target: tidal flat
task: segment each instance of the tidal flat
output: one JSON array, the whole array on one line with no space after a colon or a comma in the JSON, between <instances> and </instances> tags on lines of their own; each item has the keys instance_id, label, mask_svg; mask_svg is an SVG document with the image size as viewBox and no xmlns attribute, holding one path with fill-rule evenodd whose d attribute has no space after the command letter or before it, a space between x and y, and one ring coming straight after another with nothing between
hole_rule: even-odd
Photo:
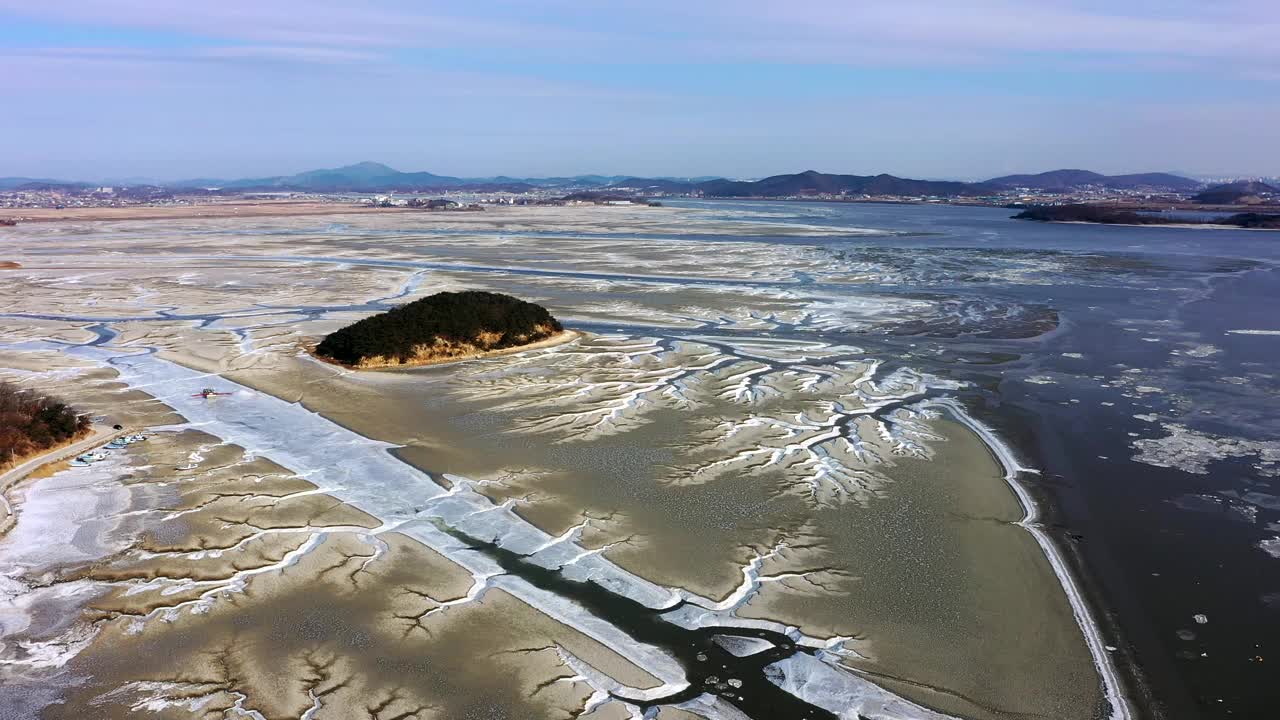
<instances>
[{"instance_id":1,"label":"tidal flat","mask_svg":"<svg viewBox=\"0 0 1280 720\"><path fill-rule=\"evenodd\" d=\"M929 333L1033 337L1056 324L1045 307L886 289L916 269L896 261L843 261L825 242L846 237L894 239L892 231L782 221L766 212L727 215L712 208L504 208L461 216L415 214L44 223L4 231L19 268L5 272L0 377L59 395L108 421L143 430L149 439L89 468L60 468L12 490L17 523L0 541L0 717L445 718L620 717L1125 718L1131 711L1088 604L1048 542L1029 527L1037 512L1020 486L1036 476L956 401L968 384L915 361L929 350ZM314 361L307 344L356 319L441 290L489 289L543 304L579 336L565 344L434 367L359 372ZM911 331L920 347L892 354L875 339ZM42 545L33 534L69 537L63 544ZM78 511L51 514L50 497ZM1035 273L1029 265L991 271ZM227 395L196 397L205 386Z\"/></svg>"}]
</instances>

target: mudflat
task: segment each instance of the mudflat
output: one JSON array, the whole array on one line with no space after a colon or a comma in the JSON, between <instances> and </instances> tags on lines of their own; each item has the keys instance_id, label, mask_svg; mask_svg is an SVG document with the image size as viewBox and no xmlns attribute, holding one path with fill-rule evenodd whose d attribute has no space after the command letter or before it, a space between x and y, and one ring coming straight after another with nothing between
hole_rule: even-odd
<instances>
[{"instance_id":1,"label":"mudflat","mask_svg":"<svg viewBox=\"0 0 1280 720\"><path fill-rule=\"evenodd\" d=\"M173 718L194 712L293 717L623 717L651 706L707 718L728 707L756 717L798 706L819 716L1093 718L1116 709L1066 588L1027 528L1015 484L1027 477L954 400L962 385L877 353L859 338L896 328L970 322L945 303L866 289L893 267L841 266L821 244L765 241L801 231L767 215L730 221L711 211L657 208L512 208L472 214L348 212L318 222L304 215L39 223L6 232L22 265L4 290L10 309L0 334L0 377L59 393L110 422L151 428L151 439L88 468L63 468L23 486L14 531L0 542L0 558L16 569L3 593L0 709L50 717L127 717L139 706ZM301 347L341 326L433 292L466 288L502 291L543 305L572 330L553 342L441 365L362 372L314 361ZM54 497L95 520L78 534L50 508ZM37 534L67 541L38 548Z\"/></svg>"}]
</instances>

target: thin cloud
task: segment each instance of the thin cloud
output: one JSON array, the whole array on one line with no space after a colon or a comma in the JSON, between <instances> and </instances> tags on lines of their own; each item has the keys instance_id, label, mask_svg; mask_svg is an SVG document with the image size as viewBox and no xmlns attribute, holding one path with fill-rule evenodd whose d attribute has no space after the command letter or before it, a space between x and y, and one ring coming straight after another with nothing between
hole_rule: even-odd
<instances>
[{"instance_id":1,"label":"thin cloud","mask_svg":"<svg viewBox=\"0 0 1280 720\"><path fill-rule=\"evenodd\" d=\"M1072 59L1096 54L1196 60L1213 59L1280 68L1280 16L1270 4L1251 0L1202 4L1175 1L1158 4L1141 0L1105 3L1076 0L1052 5L998 0L957 3L944 0L818 0L785 4L770 0L707 0L696 2L618 0L604 6L579 0L548 0L532 12L528 5L498 0L478 6L384 2L368 5L292 0L267 3L245 0L196 1L179 4L149 0L107 6L88 0L36 3L19 0L0 0L0 12L48 21L183 34L194 44L224 42L283 48L326 48L331 52L365 52L377 48L452 48L478 56L488 53L512 60L608 63L755 62L869 65L972 65L1014 62L1023 54Z\"/></svg>"}]
</instances>

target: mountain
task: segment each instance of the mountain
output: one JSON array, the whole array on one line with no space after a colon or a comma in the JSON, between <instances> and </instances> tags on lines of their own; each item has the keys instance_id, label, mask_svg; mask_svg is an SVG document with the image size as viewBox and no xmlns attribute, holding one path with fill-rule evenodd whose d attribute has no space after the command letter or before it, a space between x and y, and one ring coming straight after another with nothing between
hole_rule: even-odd
<instances>
[{"instance_id":1,"label":"mountain","mask_svg":"<svg viewBox=\"0 0 1280 720\"><path fill-rule=\"evenodd\" d=\"M43 178L13 177L0 177L0 191L21 190L34 190L88 187L88 183L72 182Z\"/></svg>"},{"instance_id":2,"label":"mountain","mask_svg":"<svg viewBox=\"0 0 1280 720\"><path fill-rule=\"evenodd\" d=\"M1143 173L1109 176L1090 171L1077 169L1061 169L1035 174L1020 174L1004 176L989 180L985 183L1007 189L1026 188L1052 192L1073 190L1091 186L1098 186L1110 189L1141 189L1145 188L1187 192L1200 188L1203 184L1191 179L1166 173Z\"/></svg>"},{"instance_id":3,"label":"mountain","mask_svg":"<svg viewBox=\"0 0 1280 720\"><path fill-rule=\"evenodd\" d=\"M1269 196L1274 197L1280 197L1280 188L1269 185L1260 181L1241 181L1214 186L1205 190L1194 197L1194 201L1205 204L1230 204L1256 202Z\"/></svg>"},{"instance_id":4,"label":"mountain","mask_svg":"<svg viewBox=\"0 0 1280 720\"><path fill-rule=\"evenodd\" d=\"M1016 188L1032 188L1056 193L1087 187L1102 187L1117 190L1151 190L1190 192L1202 188L1202 183L1169 173L1144 173L1108 176L1086 170L1065 169L1036 174L1009 175L977 183L903 178L887 174L862 176L824 173L812 170L754 180L731 180L718 177L643 177L595 174L539 178L502 176L464 178L423 172L403 172L380 163L367 161L336 168L313 170L290 175L239 179L198 178L161 184L174 191L221 187L224 191L377 192L431 192L449 190L517 193L540 189L573 191L595 189L617 190L637 194L699 194L706 197L782 197L827 194L921 197L967 197L989 195ZM0 179L0 191L26 187L82 187L86 184L12 177Z\"/></svg>"},{"instance_id":5,"label":"mountain","mask_svg":"<svg viewBox=\"0 0 1280 720\"><path fill-rule=\"evenodd\" d=\"M1115 175L1107 177L1107 186L1119 189L1162 188L1181 192L1189 192L1197 190L1203 187L1204 183L1193 179L1168 173L1138 173L1136 174Z\"/></svg>"},{"instance_id":6,"label":"mountain","mask_svg":"<svg viewBox=\"0 0 1280 720\"><path fill-rule=\"evenodd\" d=\"M402 172L380 163L363 162L338 168L309 171L293 175L224 181L220 183L206 179L196 182L183 183L183 187L201 187L216 186L236 190L290 190L320 192L372 192L459 189L480 192L522 192L539 188L562 188L603 187L626 177L593 175L543 178L521 178L506 176L467 178L438 175L428 172Z\"/></svg>"},{"instance_id":7,"label":"mountain","mask_svg":"<svg viewBox=\"0 0 1280 720\"><path fill-rule=\"evenodd\" d=\"M308 171L289 176L246 179L231 181L222 186L229 189L250 190L296 190L326 192L360 192L425 190L455 187L467 183L460 178L436 175L428 172L401 172L382 164L373 162L363 162L338 168Z\"/></svg>"},{"instance_id":8,"label":"mountain","mask_svg":"<svg viewBox=\"0 0 1280 720\"><path fill-rule=\"evenodd\" d=\"M755 181L714 180L695 184L690 187L708 197L781 197L818 194L850 194L916 196L976 196L994 192L994 187L981 183L967 183L955 181L938 181L907 179L885 174L868 176L828 174L811 170L800 173L771 176Z\"/></svg>"}]
</instances>

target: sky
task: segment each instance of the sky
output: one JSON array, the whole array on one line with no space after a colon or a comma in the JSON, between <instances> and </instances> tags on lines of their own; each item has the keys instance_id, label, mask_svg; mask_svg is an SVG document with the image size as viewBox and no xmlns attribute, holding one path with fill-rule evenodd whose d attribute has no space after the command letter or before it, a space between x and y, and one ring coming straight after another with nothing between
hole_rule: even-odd
<instances>
[{"instance_id":1,"label":"sky","mask_svg":"<svg viewBox=\"0 0 1280 720\"><path fill-rule=\"evenodd\" d=\"M372 160L400 169L470 177L600 174L755 177L800 170L965 179L1067 167L1109 172L1170 171L1204 175L1280 175L1280 15L1274 0L976 0L537 0L480 2L279 0L133 0L129 2L0 0L0 176L75 178L227 178L274 175Z\"/></svg>"}]
</instances>

